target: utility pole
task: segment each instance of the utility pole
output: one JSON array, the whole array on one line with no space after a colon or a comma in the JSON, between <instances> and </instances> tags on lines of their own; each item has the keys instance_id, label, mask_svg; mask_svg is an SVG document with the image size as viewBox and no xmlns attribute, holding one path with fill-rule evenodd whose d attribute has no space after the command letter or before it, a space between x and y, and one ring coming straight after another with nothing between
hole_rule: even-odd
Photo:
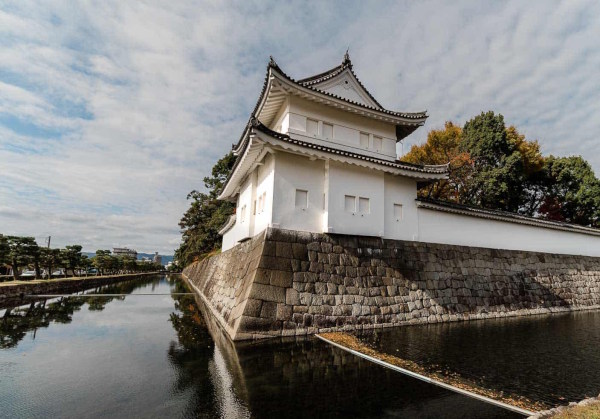
<instances>
[{"instance_id":1,"label":"utility pole","mask_svg":"<svg viewBox=\"0 0 600 419\"><path fill-rule=\"evenodd\" d=\"M48 236L47 243L47 248L50 248L51 236Z\"/></svg>"}]
</instances>

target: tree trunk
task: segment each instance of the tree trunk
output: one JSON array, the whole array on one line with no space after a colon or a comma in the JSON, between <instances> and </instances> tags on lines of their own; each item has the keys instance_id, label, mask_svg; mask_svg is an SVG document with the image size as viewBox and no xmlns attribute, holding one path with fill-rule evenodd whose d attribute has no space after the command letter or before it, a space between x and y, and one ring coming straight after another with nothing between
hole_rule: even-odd
<instances>
[{"instance_id":1,"label":"tree trunk","mask_svg":"<svg viewBox=\"0 0 600 419\"><path fill-rule=\"evenodd\" d=\"M17 281L19 277L18 270L18 266L16 258L13 258L12 263L13 274L13 278L16 282Z\"/></svg>"},{"instance_id":2,"label":"tree trunk","mask_svg":"<svg viewBox=\"0 0 600 419\"><path fill-rule=\"evenodd\" d=\"M40 268L39 263L36 259L34 262L35 277L36 279L40 279L41 275L40 272Z\"/></svg>"}]
</instances>

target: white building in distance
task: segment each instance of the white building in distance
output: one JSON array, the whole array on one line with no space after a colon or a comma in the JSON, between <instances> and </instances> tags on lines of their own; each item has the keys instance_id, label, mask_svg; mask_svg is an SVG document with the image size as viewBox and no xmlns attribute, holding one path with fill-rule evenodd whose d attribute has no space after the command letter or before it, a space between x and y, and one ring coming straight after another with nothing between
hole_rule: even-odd
<instances>
[{"instance_id":1,"label":"white building in distance","mask_svg":"<svg viewBox=\"0 0 600 419\"><path fill-rule=\"evenodd\" d=\"M130 257L136 259L137 259L137 251L132 249L126 248L113 248L113 252L112 252L114 256L123 256Z\"/></svg>"},{"instance_id":2,"label":"white building in distance","mask_svg":"<svg viewBox=\"0 0 600 419\"><path fill-rule=\"evenodd\" d=\"M224 251L262 232L268 227L323 233L373 236L390 239L474 246L479 247L600 256L600 230L591 228L537 219L504 212L484 210L452 204L417 199L417 183L433 181L448 177L448 166L419 166L398 161L396 144L426 122L426 112L398 112L384 109L361 83L355 74L347 52L341 65L323 73L296 81L284 73L272 58L269 63L263 88L249 122L234 149L237 159L218 199L236 202L236 212L221 230Z\"/></svg>"}]
</instances>

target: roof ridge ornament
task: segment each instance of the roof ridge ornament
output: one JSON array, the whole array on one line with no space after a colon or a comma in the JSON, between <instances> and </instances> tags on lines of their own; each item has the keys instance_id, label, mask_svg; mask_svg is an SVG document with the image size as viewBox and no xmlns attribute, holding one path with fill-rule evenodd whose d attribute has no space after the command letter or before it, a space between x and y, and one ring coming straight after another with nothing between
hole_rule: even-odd
<instances>
[{"instance_id":1,"label":"roof ridge ornament","mask_svg":"<svg viewBox=\"0 0 600 419\"><path fill-rule=\"evenodd\" d=\"M248 126L251 127L257 127L260 125L260 121L256 117L255 115L252 115L248 123Z\"/></svg>"},{"instance_id":2,"label":"roof ridge ornament","mask_svg":"<svg viewBox=\"0 0 600 419\"><path fill-rule=\"evenodd\" d=\"M347 66L347 65L351 67L352 66L351 61L349 55L349 47L348 47L344 55L342 63L342 66Z\"/></svg>"},{"instance_id":3,"label":"roof ridge ornament","mask_svg":"<svg viewBox=\"0 0 600 419\"><path fill-rule=\"evenodd\" d=\"M269 57L269 66L272 67L276 67L278 66L275 60L271 54Z\"/></svg>"}]
</instances>

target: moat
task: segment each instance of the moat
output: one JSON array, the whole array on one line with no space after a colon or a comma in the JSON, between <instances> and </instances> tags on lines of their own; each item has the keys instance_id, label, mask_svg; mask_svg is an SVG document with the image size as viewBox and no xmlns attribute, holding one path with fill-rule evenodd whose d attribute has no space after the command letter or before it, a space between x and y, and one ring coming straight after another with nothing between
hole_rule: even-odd
<instances>
[{"instance_id":1,"label":"moat","mask_svg":"<svg viewBox=\"0 0 600 419\"><path fill-rule=\"evenodd\" d=\"M459 395L380 367L311 337L285 340L275 339L233 344L204 318L194 298L181 280L175 277L158 276L102 287L82 295L55 298L0 311L0 417L359 417L502 418L519 416L505 410ZM418 361L434 363L480 377L483 383L521 392L550 404L600 392L598 352L600 313L590 312L498 321L491 320L452 325L403 327L364 337L381 350L399 352ZM125 295L117 297L95 297L93 293Z\"/></svg>"}]
</instances>

